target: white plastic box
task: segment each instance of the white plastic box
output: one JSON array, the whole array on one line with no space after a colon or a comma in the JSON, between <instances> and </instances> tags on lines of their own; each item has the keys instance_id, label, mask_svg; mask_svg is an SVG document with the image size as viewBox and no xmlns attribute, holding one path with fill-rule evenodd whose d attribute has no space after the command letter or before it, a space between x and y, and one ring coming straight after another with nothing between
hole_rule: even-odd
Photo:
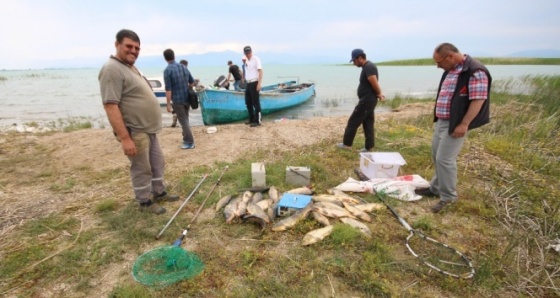
<instances>
[{"instance_id":1,"label":"white plastic box","mask_svg":"<svg viewBox=\"0 0 560 298\"><path fill-rule=\"evenodd\" d=\"M378 178L393 178L398 176L400 166L407 164L399 152L367 152L365 153L360 153L360 169L364 175L371 179Z\"/></svg>"},{"instance_id":2,"label":"white plastic box","mask_svg":"<svg viewBox=\"0 0 560 298\"><path fill-rule=\"evenodd\" d=\"M286 183L288 184L300 186L305 186L310 185L310 180L311 170L309 167L295 166L287 166L286 169Z\"/></svg>"}]
</instances>

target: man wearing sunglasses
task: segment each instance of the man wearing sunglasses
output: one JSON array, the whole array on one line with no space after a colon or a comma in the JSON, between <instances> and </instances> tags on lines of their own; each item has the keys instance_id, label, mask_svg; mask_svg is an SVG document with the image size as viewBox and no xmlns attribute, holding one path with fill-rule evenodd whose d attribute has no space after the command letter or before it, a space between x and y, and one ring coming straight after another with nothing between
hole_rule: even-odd
<instances>
[{"instance_id":1,"label":"man wearing sunglasses","mask_svg":"<svg viewBox=\"0 0 560 298\"><path fill-rule=\"evenodd\" d=\"M435 165L435 174L430 183L430 188L417 190L416 193L423 196L440 196L440 201L431 208L432 212L438 213L446 206L457 201L458 197L456 188L457 184L457 158L466 138L468 131L489 123L490 88L492 79L488 70L482 63L467 55L463 55L452 43L442 43L434 49L433 58L437 67L444 70L439 86L434 111L434 120L435 124L432 142L432 159Z\"/></svg>"},{"instance_id":2,"label":"man wearing sunglasses","mask_svg":"<svg viewBox=\"0 0 560 298\"><path fill-rule=\"evenodd\" d=\"M140 205L140 210L162 215L166 210L157 202L179 200L178 196L168 194L165 190L163 177L164 167L164 157L156 135L162 131L162 119L160 107L149 83L134 65L140 50L140 39L136 33L124 28L117 33L115 42L116 54L109 59L103 66L98 76L102 100L108 119L115 135L121 144L124 153L130 161L130 172L135 199Z\"/></svg>"}]
</instances>

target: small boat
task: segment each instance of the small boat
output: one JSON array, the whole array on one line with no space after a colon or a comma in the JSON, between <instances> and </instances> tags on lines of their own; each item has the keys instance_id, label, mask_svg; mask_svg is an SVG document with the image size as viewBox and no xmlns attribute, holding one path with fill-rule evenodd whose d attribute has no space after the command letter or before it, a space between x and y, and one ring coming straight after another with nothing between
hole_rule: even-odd
<instances>
[{"instance_id":1,"label":"small boat","mask_svg":"<svg viewBox=\"0 0 560 298\"><path fill-rule=\"evenodd\" d=\"M204 125L210 125L228 123L248 119L248 114L245 102L245 92L220 89L205 88L201 90L197 90ZM260 92L261 114L265 115L296 106L305 102L315 95L315 83L304 83L298 84L295 80L282 83L262 87Z\"/></svg>"},{"instance_id":2,"label":"small boat","mask_svg":"<svg viewBox=\"0 0 560 298\"><path fill-rule=\"evenodd\" d=\"M160 104L160 106L166 106L167 104L165 89L163 78L147 78L147 79L153 90L155 95L158 100Z\"/></svg>"}]
</instances>

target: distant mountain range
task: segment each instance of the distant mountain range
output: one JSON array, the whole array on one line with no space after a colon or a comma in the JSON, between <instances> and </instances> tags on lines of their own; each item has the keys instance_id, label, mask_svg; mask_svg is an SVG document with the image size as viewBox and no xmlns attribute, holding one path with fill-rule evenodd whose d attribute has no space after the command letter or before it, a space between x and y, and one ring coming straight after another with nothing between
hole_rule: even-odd
<instances>
[{"instance_id":1,"label":"distant mountain range","mask_svg":"<svg viewBox=\"0 0 560 298\"><path fill-rule=\"evenodd\" d=\"M273 53L265 52L257 54L264 63L269 64L343 64L348 62L345 55L343 60L340 55L311 55L295 54ZM242 55L236 52L228 51L226 52L213 52L195 55L181 55L176 57L177 61L184 59L189 61L189 65L214 66L226 65L230 59L234 64L240 64ZM560 58L560 50L550 49L537 49L517 52L502 57L549 58ZM160 66L165 63L162 56L141 56L136 64L141 67L155 67ZM481 55L477 55L473 52L473 56L486 57L500 57L498 56L489 54ZM389 61L387 59L380 61L376 59L379 62ZM388 59L391 60L398 60L396 59Z\"/></svg>"},{"instance_id":2,"label":"distant mountain range","mask_svg":"<svg viewBox=\"0 0 560 298\"><path fill-rule=\"evenodd\" d=\"M342 55L339 53L306 54L298 53L287 53L259 52L258 55L265 64L344 64L348 62L349 55ZM189 61L189 66L226 66L229 60L238 65L241 65L241 52L226 51L224 52L212 52L203 54L191 55L180 55L176 57L177 61L184 59ZM57 68L98 68L106 62L108 57L82 58L76 58L53 60L44 60L40 57L36 57L32 62L38 69ZM500 56L485 52L474 53L476 52L468 53L475 57L514 57L537 58L560 58L560 50L552 49L536 49L517 52L507 55ZM146 56L141 55L135 64L141 68L152 67L161 67L166 65L162 55ZM373 59L375 63L411 59L414 57L393 58L389 57L378 56Z\"/></svg>"}]
</instances>

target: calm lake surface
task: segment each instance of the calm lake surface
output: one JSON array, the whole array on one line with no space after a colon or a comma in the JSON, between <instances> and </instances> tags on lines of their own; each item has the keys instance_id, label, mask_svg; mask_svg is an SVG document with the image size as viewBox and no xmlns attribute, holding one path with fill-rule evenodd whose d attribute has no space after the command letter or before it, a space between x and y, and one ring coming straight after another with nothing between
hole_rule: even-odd
<instances>
[{"instance_id":1,"label":"calm lake surface","mask_svg":"<svg viewBox=\"0 0 560 298\"><path fill-rule=\"evenodd\" d=\"M22 70L0 71L0 127L35 122L42 125L67 119L80 118L91 121L95 127L107 127L108 123L101 102L97 77L99 69L50 69L48 70ZM350 115L357 100L356 95L358 80L361 69L350 65L268 65L264 64L264 85L295 79L301 82L316 82L316 95L304 104L286 111L264 117L264 121L272 121L280 119L306 119L314 117ZM380 84L388 100L398 95L420 97L434 97L442 71L434 66L378 66ZM489 69L495 81L518 79L530 75L560 75L560 66L533 66L529 65L501 66L489 65ZM194 77L199 79L203 85L211 85L218 76L227 74L227 64L222 67L211 66L207 67L189 67ZM146 77L162 77L165 64L158 68L140 69ZM203 125L199 109L191 113L191 126ZM171 115L163 108L164 125L168 126L171 122ZM388 110L378 106L375 112L382 113ZM523 90L511 90L518 93Z\"/></svg>"}]
</instances>

